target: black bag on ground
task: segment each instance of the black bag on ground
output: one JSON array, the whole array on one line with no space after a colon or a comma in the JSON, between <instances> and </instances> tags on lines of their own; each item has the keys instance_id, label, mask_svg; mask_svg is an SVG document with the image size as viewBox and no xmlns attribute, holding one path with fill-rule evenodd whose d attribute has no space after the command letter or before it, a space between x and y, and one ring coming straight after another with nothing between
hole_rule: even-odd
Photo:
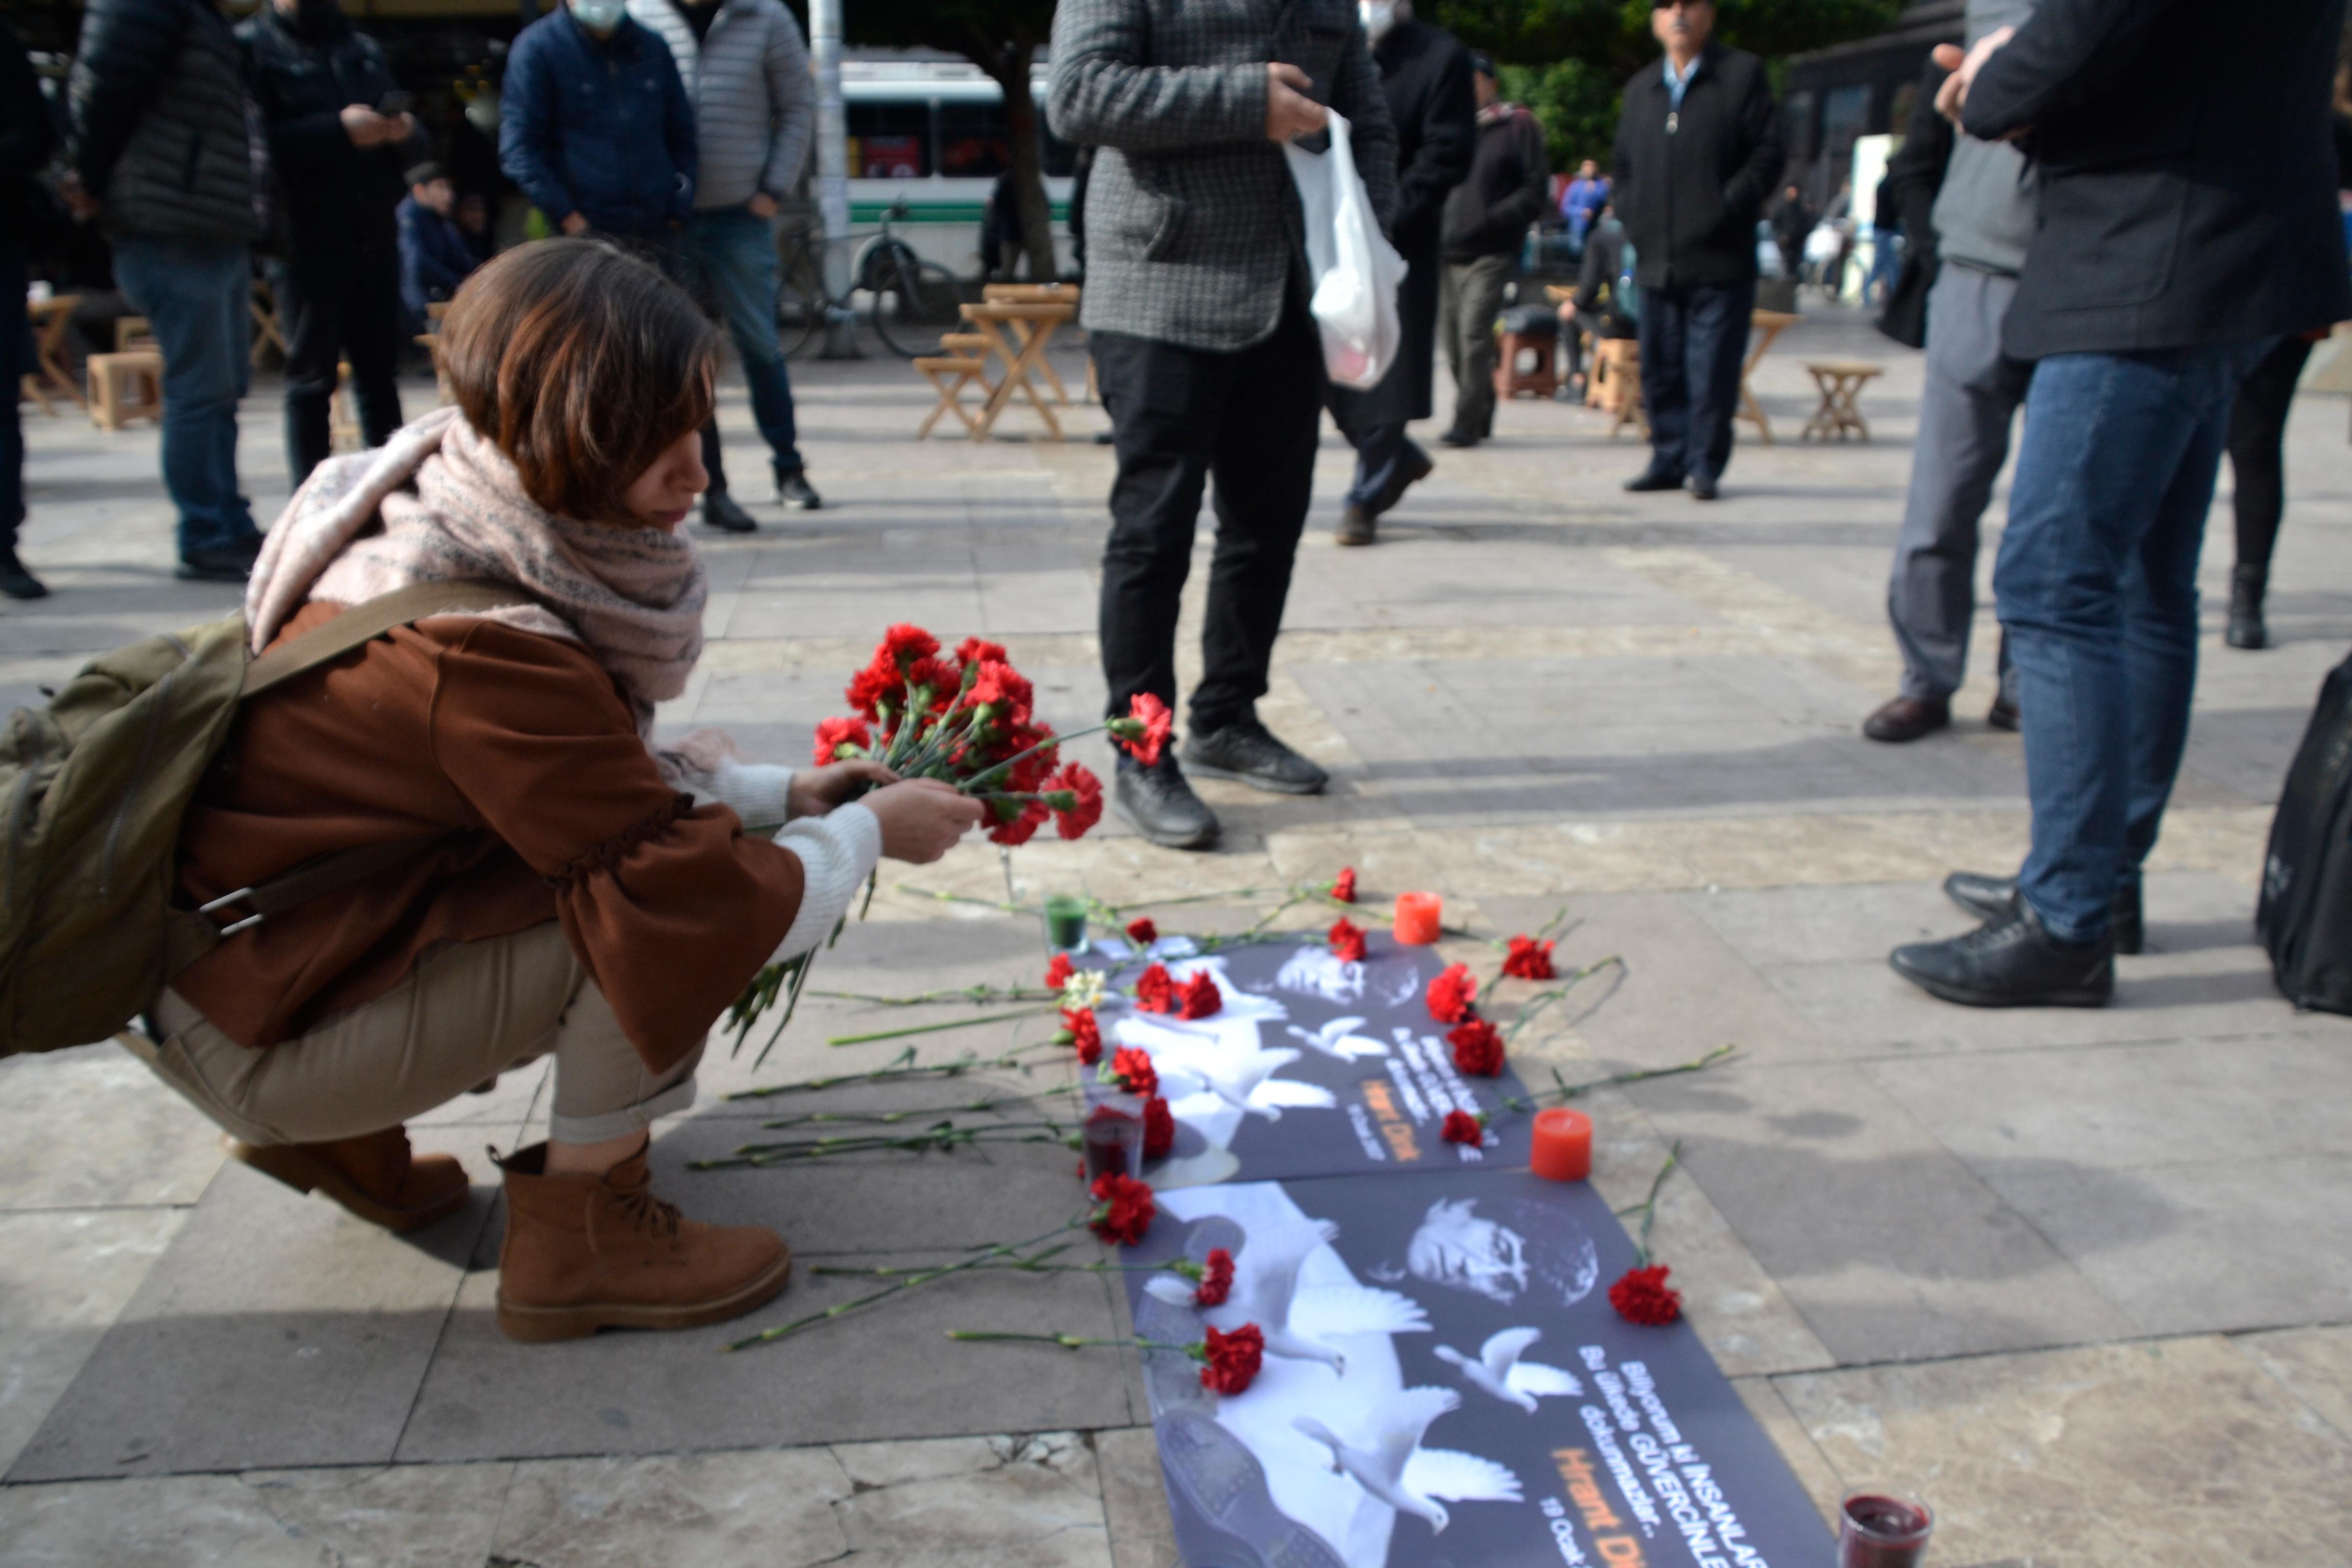
<instances>
[{"instance_id":1,"label":"black bag on ground","mask_svg":"<svg viewBox=\"0 0 2352 1568\"><path fill-rule=\"evenodd\" d=\"M2269 840L2256 918L2256 931L2270 955L2277 986L2297 1006L2352 1014L2352 658L2331 670L2286 780Z\"/></svg>"}]
</instances>

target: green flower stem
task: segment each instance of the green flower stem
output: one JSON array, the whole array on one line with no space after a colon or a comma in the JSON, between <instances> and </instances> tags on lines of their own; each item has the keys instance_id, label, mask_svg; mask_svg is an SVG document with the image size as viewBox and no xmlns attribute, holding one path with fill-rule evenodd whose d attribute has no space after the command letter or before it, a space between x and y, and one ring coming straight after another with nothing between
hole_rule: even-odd
<instances>
[{"instance_id":1,"label":"green flower stem","mask_svg":"<svg viewBox=\"0 0 2352 1568\"><path fill-rule=\"evenodd\" d=\"M1561 1078L1556 1068L1551 1069L1556 1087L1524 1097L1504 1097L1499 1102L1501 1108L1528 1113L1547 1102L1564 1102L1595 1089L1616 1087L1634 1082L1704 1070L1736 1049L1732 1044L1724 1044L1699 1058L1669 1068L1630 1071L1571 1086Z\"/></svg>"},{"instance_id":2,"label":"green flower stem","mask_svg":"<svg viewBox=\"0 0 2352 1568\"><path fill-rule=\"evenodd\" d=\"M1058 999L1060 992L1017 985L1001 988L983 983L965 987L906 995L891 995L830 990L811 991L810 994L885 1006L908 1006L961 1001L982 1005L1013 1002L1045 1002Z\"/></svg>"},{"instance_id":3,"label":"green flower stem","mask_svg":"<svg viewBox=\"0 0 2352 1568\"><path fill-rule=\"evenodd\" d=\"M1042 915L1042 907L1012 901L983 899L946 891L924 889L904 883L894 884L894 890L913 897L945 902L967 904L1022 915Z\"/></svg>"},{"instance_id":4,"label":"green flower stem","mask_svg":"<svg viewBox=\"0 0 2352 1568\"><path fill-rule=\"evenodd\" d=\"M1581 982L1602 969L1614 965L1622 969L1623 962L1621 955L1611 955L1567 974L1558 988L1529 997L1504 1033L1505 1043L1512 1042L1526 1026L1545 1008L1562 1000Z\"/></svg>"},{"instance_id":5,"label":"green flower stem","mask_svg":"<svg viewBox=\"0 0 2352 1568\"><path fill-rule=\"evenodd\" d=\"M827 1037L825 1043L830 1047L844 1047L917 1035L940 1032L1026 1016L1034 1016L1058 1011L1057 1006L1029 1006L1017 1012L992 1016L984 1015L847 1036Z\"/></svg>"},{"instance_id":6,"label":"green flower stem","mask_svg":"<svg viewBox=\"0 0 2352 1568\"><path fill-rule=\"evenodd\" d=\"M883 1112L815 1112L761 1121L762 1130L781 1131L805 1124L872 1124L893 1125L923 1116L949 1116L960 1113L992 1112L1003 1106L1029 1103L1035 1100L1068 1096L1076 1092L1074 1086L1065 1086L1031 1095L976 1100L951 1106L910 1109Z\"/></svg>"},{"instance_id":7,"label":"green flower stem","mask_svg":"<svg viewBox=\"0 0 2352 1568\"><path fill-rule=\"evenodd\" d=\"M1670 1148L1667 1158L1651 1184L1644 1202L1615 1212L1619 1218L1638 1212L1643 1215L1636 1238L1637 1267L1647 1268L1651 1262L1649 1241L1655 1216L1655 1209L1661 1189L1678 1163L1680 1142L1678 1139Z\"/></svg>"},{"instance_id":8,"label":"green flower stem","mask_svg":"<svg viewBox=\"0 0 2352 1568\"><path fill-rule=\"evenodd\" d=\"M1126 1347L1172 1352L1197 1359L1192 1347L1145 1339L1140 1336L1123 1338L1092 1338L1063 1333L1051 1334L950 1330L947 1335L950 1340L961 1342L1020 1342L1046 1343L1071 1350L1090 1347Z\"/></svg>"},{"instance_id":9,"label":"green flower stem","mask_svg":"<svg viewBox=\"0 0 2352 1568\"><path fill-rule=\"evenodd\" d=\"M789 1093L823 1090L847 1085L912 1079L952 1078L984 1068L1016 1068L1026 1073L1031 1068L1017 1059L1021 1055L1052 1046L1050 1039L1012 1048L992 1058L970 1054L949 1063L913 1065L917 1051L911 1046L884 1068L866 1072L828 1076L731 1092L724 1098L730 1100L765 1099Z\"/></svg>"},{"instance_id":10,"label":"green flower stem","mask_svg":"<svg viewBox=\"0 0 2352 1568\"><path fill-rule=\"evenodd\" d=\"M985 1260L972 1266L980 1271L997 1269L1033 1272L1083 1268L1087 1266L1054 1264L1045 1261L1067 1250L1076 1243L1065 1242L1010 1260ZM808 1271L819 1275L877 1278L896 1278L928 1272L936 1266L854 1268L832 1266L814 1266Z\"/></svg>"},{"instance_id":11,"label":"green flower stem","mask_svg":"<svg viewBox=\"0 0 2352 1568\"><path fill-rule=\"evenodd\" d=\"M1026 1241L1011 1245L989 1244L963 1261L912 1274L879 1291L766 1330L727 1344L723 1350L736 1352L779 1341L803 1330L825 1322L935 1279L973 1269L998 1258L1019 1255L1026 1248L1041 1245L1087 1223L1087 1216L1081 1215Z\"/></svg>"}]
</instances>

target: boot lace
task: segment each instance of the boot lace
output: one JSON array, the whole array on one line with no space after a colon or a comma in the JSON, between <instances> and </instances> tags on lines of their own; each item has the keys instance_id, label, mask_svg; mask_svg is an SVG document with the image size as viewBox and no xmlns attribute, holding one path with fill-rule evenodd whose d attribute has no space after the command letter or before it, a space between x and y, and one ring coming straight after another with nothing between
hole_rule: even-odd
<instances>
[{"instance_id":1,"label":"boot lace","mask_svg":"<svg viewBox=\"0 0 2352 1568\"><path fill-rule=\"evenodd\" d=\"M674 1238L679 1230L681 1212L677 1206L655 1197L651 1192L649 1181L645 1181L616 1194L615 1206L635 1229Z\"/></svg>"}]
</instances>

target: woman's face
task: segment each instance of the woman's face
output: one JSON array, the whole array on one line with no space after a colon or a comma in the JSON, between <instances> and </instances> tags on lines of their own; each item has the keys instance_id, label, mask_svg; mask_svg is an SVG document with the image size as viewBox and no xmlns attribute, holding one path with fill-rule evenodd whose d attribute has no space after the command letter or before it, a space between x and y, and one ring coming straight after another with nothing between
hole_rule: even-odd
<instances>
[{"instance_id":1,"label":"woman's face","mask_svg":"<svg viewBox=\"0 0 2352 1568\"><path fill-rule=\"evenodd\" d=\"M709 479L700 458L701 442L699 429L689 429L666 448L624 493L623 503L630 517L639 525L673 532L688 515L696 497L707 489Z\"/></svg>"}]
</instances>

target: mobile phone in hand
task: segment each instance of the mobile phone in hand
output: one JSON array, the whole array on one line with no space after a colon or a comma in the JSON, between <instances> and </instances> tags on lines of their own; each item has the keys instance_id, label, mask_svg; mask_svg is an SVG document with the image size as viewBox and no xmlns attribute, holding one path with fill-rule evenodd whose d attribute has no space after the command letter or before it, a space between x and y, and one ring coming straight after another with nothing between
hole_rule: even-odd
<instances>
[{"instance_id":1,"label":"mobile phone in hand","mask_svg":"<svg viewBox=\"0 0 2352 1568\"><path fill-rule=\"evenodd\" d=\"M407 90L395 89L385 93L377 106L377 112L388 118L395 118L411 110L415 102L414 95Z\"/></svg>"}]
</instances>

